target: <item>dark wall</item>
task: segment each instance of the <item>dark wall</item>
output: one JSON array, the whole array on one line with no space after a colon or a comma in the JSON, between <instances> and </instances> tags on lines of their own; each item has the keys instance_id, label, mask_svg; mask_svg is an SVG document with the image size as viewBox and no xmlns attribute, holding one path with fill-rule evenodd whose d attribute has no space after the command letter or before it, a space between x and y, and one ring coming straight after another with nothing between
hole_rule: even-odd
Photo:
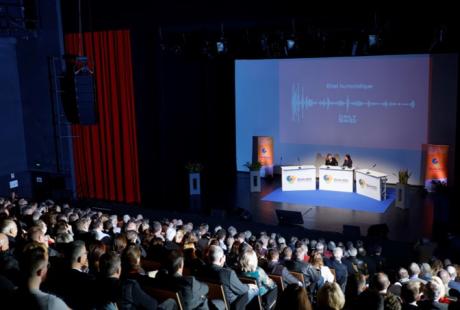
<instances>
[{"instance_id":1,"label":"dark wall","mask_svg":"<svg viewBox=\"0 0 460 310\"><path fill-rule=\"evenodd\" d=\"M54 100L50 82L49 57L62 57L62 29L60 15L59 1L49 0L37 1L40 14L40 19L36 33L32 33L27 37L22 37L17 39L1 39L0 58L0 90L2 113L0 113L0 120L3 129L0 135L0 145L5 146L0 157L0 193L4 194L8 192L6 184L11 172L15 172L20 178L19 194L28 197L51 193L54 186L64 187L63 182L55 180L70 171L65 171L58 162L64 160L60 154L59 133L55 130L54 105L61 103ZM42 180L37 182L37 176Z\"/></svg>"},{"instance_id":2,"label":"dark wall","mask_svg":"<svg viewBox=\"0 0 460 310\"><path fill-rule=\"evenodd\" d=\"M233 61L226 59L188 59L163 53L156 43L157 37L153 34L140 31L133 31L133 54L139 134L138 139L143 200L149 206L155 202L167 207L172 204L178 207L186 207L188 197L187 188L188 177L185 166L188 161L200 161L204 166L202 188L205 194L210 191L215 192L233 183L235 172L234 110L233 99Z\"/></svg>"},{"instance_id":3,"label":"dark wall","mask_svg":"<svg viewBox=\"0 0 460 310\"><path fill-rule=\"evenodd\" d=\"M0 114L0 123L2 126L0 137L0 145L2 146L0 158L0 195L6 195L9 191L10 174L14 173L21 186L26 178L23 173L27 170L27 161L24 132L23 109L21 102L21 93L19 81L19 76L17 63L16 48L17 43L16 39L10 38L0 38L0 104L2 111Z\"/></svg>"}]
</instances>

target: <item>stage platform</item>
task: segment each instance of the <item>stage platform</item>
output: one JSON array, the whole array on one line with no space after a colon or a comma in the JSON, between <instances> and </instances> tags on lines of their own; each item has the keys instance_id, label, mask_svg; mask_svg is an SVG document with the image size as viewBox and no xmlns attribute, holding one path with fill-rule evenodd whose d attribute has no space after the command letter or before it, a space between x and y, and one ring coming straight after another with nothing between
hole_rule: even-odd
<instances>
[{"instance_id":1,"label":"stage platform","mask_svg":"<svg viewBox=\"0 0 460 310\"><path fill-rule=\"evenodd\" d=\"M287 203L291 204L330 208L345 209L368 212L375 213L383 213L394 203L396 194L394 188L388 188L386 200L380 201L363 196L353 192L354 193L321 190L301 191L284 191L280 188L278 188L262 198L263 201L269 201L281 203Z\"/></svg>"}]
</instances>

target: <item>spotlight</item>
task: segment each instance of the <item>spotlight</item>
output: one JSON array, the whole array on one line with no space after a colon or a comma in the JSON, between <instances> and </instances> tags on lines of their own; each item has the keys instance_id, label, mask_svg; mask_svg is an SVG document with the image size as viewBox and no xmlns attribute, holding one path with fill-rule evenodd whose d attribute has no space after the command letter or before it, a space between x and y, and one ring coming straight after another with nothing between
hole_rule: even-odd
<instances>
[{"instance_id":1,"label":"spotlight","mask_svg":"<svg viewBox=\"0 0 460 310\"><path fill-rule=\"evenodd\" d=\"M287 39L286 42L286 46L288 51L293 50L295 47L296 42L295 41L293 38L289 38L291 39Z\"/></svg>"},{"instance_id":2,"label":"spotlight","mask_svg":"<svg viewBox=\"0 0 460 310\"><path fill-rule=\"evenodd\" d=\"M373 47L377 45L378 38L376 34L372 34L368 35L368 43L369 47Z\"/></svg>"},{"instance_id":3,"label":"spotlight","mask_svg":"<svg viewBox=\"0 0 460 310\"><path fill-rule=\"evenodd\" d=\"M224 38L221 38L220 40L216 42L216 49L218 54L222 54L226 52L226 46Z\"/></svg>"}]
</instances>

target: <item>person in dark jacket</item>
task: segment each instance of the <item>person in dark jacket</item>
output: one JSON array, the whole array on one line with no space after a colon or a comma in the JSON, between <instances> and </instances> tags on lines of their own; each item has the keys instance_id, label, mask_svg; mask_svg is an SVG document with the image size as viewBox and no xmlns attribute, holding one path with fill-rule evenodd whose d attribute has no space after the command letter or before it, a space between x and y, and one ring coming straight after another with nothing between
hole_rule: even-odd
<instances>
[{"instance_id":1,"label":"person in dark jacket","mask_svg":"<svg viewBox=\"0 0 460 310\"><path fill-rule=\"evenodd\" d=\"M351 158L350 154L346 154L344 158L344 160L342 166L343 167L352 168L353 164L353 162Z\"/></svg>"},{"instance_id":2,"label":"person in dark jacket","mask_svg":"<svg viewBox=\"0 0 460 310\"><path fill-rule=\"evenodd\" d=\"M345 292L347 280L348 278L348 270L346 265L342 263L343 252L342 248L338 247L336 247L333 252L333 258L330 258L332 259L326 261L326 263L329 268L335 269L336 279L337 282L340 286L343 292Z\"/></svg>"},{"instance_id":3,"label":"person in dark jacket","mask_svg":"<svg viewBox=\"0 0 460 310\"><path fill-rule=\"evenodd\" d=\"M310 264L304 261L305 254L305 250L302 246L296 249L295 254L292 260L285 262L285 266L291 271L302 273L304 277L304 287L308 288L310 294L312 289L314 290L318 285L321 286L323 281L320 271L315 268Z\"/></svg>"},{"instance_id":4,"label":"person in dark jacket","mask_svg":"<svg viewBox=\"0 0 460 310\"><path fill-rule=\"evenodd\" d=\"M225 263L226 257L222 249L218 246L212 245L208 252L210 264L203 268L200 273L203 278L220 284L223 286L226 299L232 309L245 309L247 304L251 301L250 297L254 297L258 289L256 285L252 284L243 284L239 279L233 269L224 267Z\"/></svg>"},{"instance_id":5,"label":"person in dark jacket","mask_svg":"<svg viewBox=\"0 0 460 310\"><path fill-rule=\"evenodd\" d=\"M98 290L97 298L95 303L97 308L106 308L111 305L116 306L120 309L147 309L151 310L160 309L175 309L176 305L174 301L169 299L159 305L155 299L144 292L137 281L130 279L120 281L121 269L121 260L119 255L115 252L109 252L104 254L103 254L100 260L100 276L97 280L97 286Z\"/></svg>"},{"instance_id":6,"label":"person in dark jacket","mask_svg":"<svg viewBox=\"0 0 460 310\"><path fill-rule=\"evenodd\" d=\"M304 286L301 282L289 272L287 268L279 263L279 251L276 249L269 249L267 260L268 259L267 263L264 267L265 271L269 274L281 276L283 281L284 286L286 287L290 284L295 284L299 286Z\"/></svg>"},{"instance_id":7,"label":"person in dark jacket","mask_svg":"<svg viewBox=\"0 0 460 310\"><path fill-rule=\"evenodd\" d=\"M173 249L168 255L167 264L166 269L167 273L162 273L158 275L160 282L168 289L180 292L185 309L194 309L205 310L210 309L208 302L207 296L209 288L206 284L196 280L194 276L183 276L184 260L182 253ZM222 301L212 301L211 304L212 308L222 309L225 307Z\"/></svg>"},{"instance_id":8,"label":"person in dark jacket","mask_svg":"<svg viewBox=\"0 0 460 310\"><path fill-rule=\"evenodd\" d=\"M328 153L325 160L325 165L328 166L338 166L338 162L336 158L331 155L333 154L329 153Z\"/></svg>"}]
</instances>

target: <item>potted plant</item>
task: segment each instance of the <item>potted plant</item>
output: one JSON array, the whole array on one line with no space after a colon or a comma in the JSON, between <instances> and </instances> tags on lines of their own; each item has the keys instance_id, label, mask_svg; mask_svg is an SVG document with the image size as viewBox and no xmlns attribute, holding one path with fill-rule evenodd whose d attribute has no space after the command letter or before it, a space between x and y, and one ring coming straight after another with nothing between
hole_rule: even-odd
<instances>
[{"instance_id":1,"label":"potted plant","mask_svg":"<svg viewBox=\"0 0 460 310\"><path fill-rule=\"evenodd\" d=\"M251 192L259 192L261 191L260 172L261 167L262 169L262 164L258 161L254 162L247 162L244 166L248 168L250 172L250 188Z\"/></svg>"},{"instance_id":2,"label":"potted plant","mask_svg":"<svg viewBox=\"0 0 460 310\"><path fill-rule=\"evenodd\" d=\"M403 209L408 208L409 206L407 199L408 183L409 178L410 178L412 173L410 172L406 169L403 169L398 172L398 182L396 185L396 189L397 193L396 198L396 207Z\"/></svg>"},{"instance_id":3,"label":"potted plant","mask_svg":"<svg viewBox=\"0 0 460 310\"><path fill-rule=\"evenodd\" d=\"M189 189L190 195L200 195L201 193L200 180L200 174L203 168L202 164L198 162L193 162L191 161L187 163L185 167L189 174Z\"/></svg>"},{"instance_id":4,"label":"potted plant","mask_svg":"<svg viewBox=\"0 0 460 310\"><path fill-rule=\"evenodd\" d=\"M408 181L412 173L410 172L406 169L407 170L400 170L398 173L398 175L399 183L404 185L408 185Z\"/></svg>"}]
</instances>

